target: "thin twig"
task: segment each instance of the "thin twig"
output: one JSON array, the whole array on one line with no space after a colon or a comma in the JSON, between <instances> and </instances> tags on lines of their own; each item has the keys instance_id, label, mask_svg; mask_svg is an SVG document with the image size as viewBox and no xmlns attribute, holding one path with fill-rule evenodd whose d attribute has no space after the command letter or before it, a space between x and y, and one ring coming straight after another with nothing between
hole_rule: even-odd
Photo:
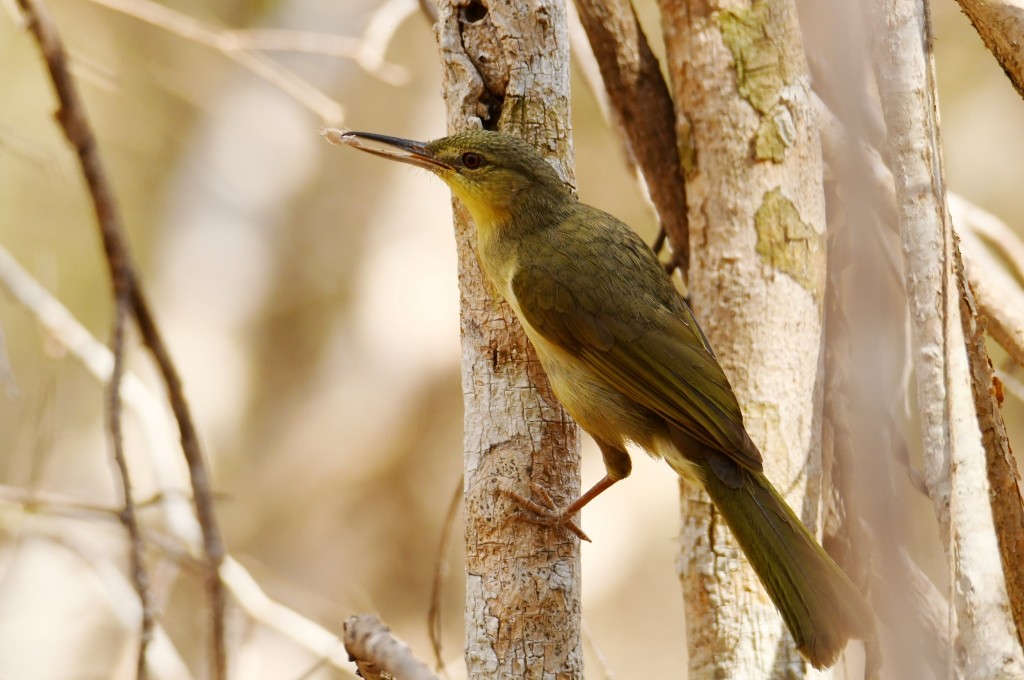
<instances>
[{"instance_id":1,"label":"thin twig","mask_svg":"<svg viewBox=\"0 0 1024 680\"><path fill-rule=\"evenodd\" d=\"M998 369L994 369L994 376L1003 389L1019 401L1024 403L1024 381L1022 381L1010 373ZM996 388L995 382L993 387Z\"/></svg>"},{"instance_id":2,"label":"thin twig","mask_svg":"<svg viewBox=\"0 0 1024 680\"><path fill-rule=\"evenodd\" d=\"M228 554L221 568L221 576L238 605L251 617L300 646L333 668L345 671L351 668L341 640L329 631L268 597L248 571Z\"/></svg>"},{"instance_id":3,"label":"thin twig","mask_svg":"<svg viewBox=\"0 0 1024 680\"><path fill-rule=\"evenodd\" d=\"M59 104L57 119L75 150L88 187L115 290L127 297L144 343L149 349L166 384L170 402L179 426L183 451L189 467L195 507L202 530L207 564L207 586L211 608L213 678L224 680L227 676L224 625L225 598L218 571L223 558L223 547L214 514L209 482L201 451L179 378L148 307L127 246L118 205L99 154L98 146L75 83L68 69L64 50L54 24L41 0L18 0L29 19L29 28L38 43L53 82Z\"/></svg>"},{"instance_id":4,"label":"thin twig","mask_svg":"<svg viewBox=\"0 0 1024 680\"><path fill-rule=\"evenodd\" d=\"M152 600L144 557L144 549L135 508L129 471L124 453L121 419L120 384L124 369L124 339L131 284L131 275L116 238L111 238L107 232L121 232L120 218L95 143L79 101L77 91L68 69L64 49L55 25L41 1L23 0L22 7L29 19L29 29L36 39L48 67L61 104L58 117L70 142L75 146L90 190L103 239L114 290L115 314L112 348L114 363L107 391L107 424L124 503L119 517L129 536L131 577L141 605L140 640L135 674L141 680L146 677L146 650L151 640L154 627Z\"/></svg>"},{"instance_id":5,"label":"thin twig","mask_svg":"<svg viewBox=\"0 0 1024 680\"><path fill-rule=\"evenodd\" d=\"M955 216L960 216L961 220L955 222L961 231L966 227L984 241L1008 263L1008 274L1024 284L1024 241L1017 232L997 216L971 203L963 197L950 192L949 197L950 208Z\"/></svg>"},{"instance_id":6,"label":"thin twig","mask_svg":"<svg viewBox=\"0 0 1024 680\"><path fill-rule=\"evenodd\" d=\"M617 680L601 648L589 627L584 622L581 627L585 643L590 647L596 659L598 668L603 676L604 680Z\"/></svg>"},{"instance_id":7,"label":"thin twig","mask_svg":"<svg viewBox=\"0 0 1024 680\"><path fill-rule=\"evenodd\" d=\"M139 598L141 609L140 637L135 676L140 680L146 679L146 652L152 638L154 623L152 596L149 587L149 575L145 564L144 551L132 490L130 474L124 452L122 424L121 381L124 373L125 351L125 327L128 319L129 303L127 286L131 284L121 276L115 284L114 328L111 349L114 359L113 368L107 390L107 424L119 480L123 493L123 509L117 516L128 532L131 579Z\"/></svg>"},{"instance_id":8,"label":"thin twig","mask_svg":"<svg viewBox=\"0 0 1024 680\"><path fill-rule=\"evenodd\" d=\"M443 588L448 571L447 553L458 510L462 502L464 490L464 477L461 475L451 498L442 527L442 532L438 547L438 557L435 565L434 576L428 612L428 632L435 659L435 667L438 672L444 673L445 664L442 658L442 617L441 612Z\"/></svg>"},{"instance_id":9,"label":"thin twig","mask_svg":"<svg viewBox=\"0 0 1024 680\"><path fill-rule=\"evenodd\" d=\"M211 27L190 16L149 0L91 0L95 3L159 27L193 41L215 49L284 92L328 122L339 123L344 117L344 111L338 103L293 72L280 64L262 55L253 53L242 48L231 32Z\"/></svg>"},{"instance_id":10,"label":"thin twig","mask_svg":"<svg viewBox=\"0 0 1024 680\"><path fill-rule=\"evenodd\" d=\"M148 347L158 367L167 389L169 402L178 424L182 448L189 470L196 512L203 534L203 545L207 562L206 585L211 607L211 614L213 663L217 680L227 680L227 665L224 621L226 605L224 589L219 573L224 557L224 549L215 514L213 495L200 445L179 375L167 350L137 280L132 288L132 306L144 345Z\"/></svg>"},{"instance_id":11,"label":"thin twig","mask_svg":"<svg viewBox=\"0 0 1024 680\"><path fill-rule=\"evenodd\" d=\"M986 332L1003 348L1017 365L1024 366L1024 298L1020 284L1010 276L971 229L969 225L969 218L959 211L960 205L951 198L949 202L960 239L960 250L964 267L978 310L987 319Z\"/></svg>"},{"instance_id":12,"label":"thin twig","mask_svg":"<svg viewBox=\"0 0 1024 680\"><path fill-rule=\"evenodd\" d=\"M353 60L363 69L383 82L396 86L407 85L411 76L405 67L387 62L382 51L387 48L388 43L378 46L362 38L288 29L263 28L259 29L236 29L221 33L234 40L238 48L263 51L284 51L326 56Z\"/></svg>"},{"instance_id":13,"label":"thin twig","mask_svg":"<svg viewBox=\"0 0 1024 680\"><path fill-rule=\"evenodd\" d=\"M156 478L162 489L157 496L137 503L137 509L159 503L167 527L174 540L152 531L145 532L146 540L170 556L178 563L199 574L205 573L204 564L192 557L198 551L202 533L193 512L181 512L180 498L170 477L169 453L165 445L170 429L163 422L165 415L156 408L155 399L137 376L127 372L122 384L122 398L140 420ZM110 351L91 335L70 313L67 309L37 282L4 250L0 247L0 283L40 324L97 382L109 382L113 362ZM252 618L326 662L333 668L345 672L349 667L341 641L332 633L268 597L244 567L226 554L219 574L237 606ZM84 502L73 497L36 490L31 492L0 485L0 501L22 504L27 512L42 509L69 516L88 515L105 517L115 521L119 512L117 508Z\"/></svg>"},{"instance_id":14,"label":"thin twig","mask_svg":"<svg viewBox=\"0 0 1024 680\"><path fill-rule=\"evenodd\" d=\"M5 485L0 485L0 503L10 503L20 505L25 512L35 512L43 510L74 517L81 515L91 520L98 518L117 519L121 509L111 506L94 503L78 499L72 496L39 490L28 490L17 487Z\"/></svg>"},{"instance_id":15,"label":"thin twig","mask_svg":"<svg viewBox=\"0 0 1024 680\"><path fill-rule=\"evenodd\" d=\"M42 529L33 531L37 536L41 535L73 554L84 563L101 586L99 590L109 603L109 610L125 629L135 626L140 615L137 595L120 569L112 565L106 554L96 548L95 543L83 539L78 531L67 532ZM155 680L192 680L192 675L187 664L163 628L158 623L154 628L152 641L148 654L148 668Z\"/></svg>"}]
</instances>

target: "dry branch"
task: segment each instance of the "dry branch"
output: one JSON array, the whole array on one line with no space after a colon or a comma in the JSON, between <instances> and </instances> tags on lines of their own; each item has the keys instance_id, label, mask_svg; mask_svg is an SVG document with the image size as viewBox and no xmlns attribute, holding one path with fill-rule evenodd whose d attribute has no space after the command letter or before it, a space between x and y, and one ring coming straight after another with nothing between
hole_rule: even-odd
<instances>
[{"instance_id":1,"label":"dry branch","mask_svg":"<svg viewBox=\"0 0 1024 680\"><path fill-rule=\"evenodd\" d=\"M960 229L963 263L957 265L958 284L971 370L972 388L984 445L990 498L1010 606L1019 640L1024 641L1024 571L1018 567L1024 562L1024 509L1019 478L994 390L994 377L983 339L986 329L1018 364L1024 365L1024 315L1020 287L988 253L975 232L989 239L1001 248L1009 261L1019 266L1024 262L1020 240L1004 223L951 192L947 198L953 221ZM818 98L816 104L826 161L836 167L844 162L844 154L855 149L868 171L885 212L896 211L896 197L893 177L876 150L864 143L855 144L836 118ZM979 311L988 320L987 324L978 318Z\"/></svg>"},{"instance_id":2,"label":"dry branch","mask_svg":"<svg viewBox=\"0 0 1024 680\"><path fill-rule=\"evenodd\" d=\"M409 647L392 636L388 627L371 615L350 616L344 623L344 642L346 648L358 667L363 678L367 680L384 680L389 677L398 680L438 680L425 664L414 656Z\"/></svg>"},{"instance_id":3,"label":"dry branch","mask_svg":"<svg viewBox=\"0 0 1024 680\"><path fill-rule=\"evenodd\" d=\"M1024 43L1021 38L1024 34L1024 3L1020 0L958 0L961 8L970 20L986 45L995 57L1019 94L1024 98Z\"/></svg>"},{"instance_id":4,"label":"dry branch","mask_svg":"<svg viewBox=\"0 0 1024 680\"><path fill-rule=\"evenodd\" d=\"M69 551L82 561L101 586L101 592L109 604L109 609L126 630L139 624L142 614L137 594L121 569L112 565L106 553L98 551L93 543L81 538L78 531L67 531L62 527L36 525L30 528L33 535L40 536ZM187 664L173 644L163 627L156 623L152 632L152 640L147 655L147 668L154 680L192 680L192 675ZM111 508L112 513L116 516L118 510Z\"/></svg>"},{"instance_id":5,"label":"dry branch","mask_svg":"<svg viewBox=\"0 0 1024 680\"><path fill-rule=\"evenodd\" d=\"M946 201L927 7L917 0L897 0L883 5L865 3L865 20L872 39L872 60L886 124L893 163L899 226L904 249L906 285L910 304L913 352L925 455L925 477L940 526L940 531L952 569L951 581L959 631L957 648L950 651L957 672L970 677L1024 677L1024 662L1008 616L1002 569L989 504L983 449L964 344L965 340L952 268L955 249Z\"/></svg>"},{"instance_id":6,"label":"dry branch","mask_svg":"<svg viewBox=\"0 0 1024 680\"><path fill-rule=\"evenodd\" d=\"M138 377L127 372L121 385L121 396L125 405L139 420L147 445L143 447L150 459L159 489L157 500L174 543L161 542L164 549L182 558L201 553L201 529L178 489L170 446L173 433L156 399ZM43 329L100 383L108 383L113 367L113 358L109 350L91 335L73 316L4 250L0 247L0 285L39 322ZM268 597L245 568L227 554L220 569L221 578L238 606L251 617L337 669L347 671L349 666L341 641L332 633ZM118 510L59 495L36 491L31 493L0 486L0 500L17 503L29 508L42 508L76 517L84 515L117 516ZM158 625L154 641L168 646L166 637ZM127 621L137 621L117 611ZM149 533L147 540L155 540L155 535Z\"/></svg>"},{"instance_id":7,"label":"dry branch","mask_svg":"<svg viewBox=\"0 0 1024 680\"><path fill-rule=\"evenodd\" d=\"M973 391L983 442L993 523L998 542L1010 611L1015 625L1018 643L1024 645L1024 537L1024 497L1017 465L1012 453L1000 406L1001 399L996 395L996 384L991 363L985 347L985 319L980 316L974 295L964 273L964 266L958 251L954 249L954 272L960 296L964 335L966 339ZM1018 675L1024 674L1018 661Z\"/></svg>"},{"instance_id":8,"label":"dry branch","mask_svg":"<svg viewBox=\"0 0 1024 680\"><path fill-rule=\"evenodd\" d=\"M110 380L107 387L106 411L108 432L110 436L114 459L123 496L123 510L117 515L128 532L131 579L139 598L141 613L140 638L136 666L136 677L141 680L147 677L147 664L146 653L153 634L154 624L154 609L149 584L149 576L145 561L145 552L134 501L130 474L124 452L124 444L122 428L121 383L124 372L125 354L125 332L130 310L129 291L123 280L115 286L114 328L111 349L114 359Z\"/></svg>"},{"instance_id":9,"label":"dry branch","mask_svg":"<svg viewBox=\"0 0 1024 680\"><path fill-rule=\"evenodd\" d=\"M460 477L449 504L442 526L442 531L438 546L438 556L435 565L433 582L431 591L430 604L427 614L427 627L435 662L436 670L441 671L444 667L442 648L442 597L445 580L448 574L448 549L458 510L461 506L464 490L464 478Z\"/></svg>"},{"instance_id":10,"label":"dry branch","mask_svg":"<svg viewBox=\"0 0 1024 680\"><path fill-rule=\"evenodd\" d=\"M273 85L299 102L327 122L338 123L344 118L344 111L339 104L293 72L272 60L244 49L245 38L239 40L233 31L223 30L208 26L195 18L149 0L91 0L98 4L159 27L198 43L216 49L240 65Z\"/></svg>"},{"instance_id":11,"label":"dry branch","mask_svg":"<svg viewBox=\"0 0 1024 680\"><path fill-rule=\"evenodd\" d=\"M643 176L663 230L673 247L674 259L683 270L684 280L689 267L689 239L685 187L678 149L673 103L659 66L629 0L576 0L575 4L599 67L615 119Z\"/></svg>"},{"instance_id":12,"label":"dry branch","mask_svg":"<svg viewBox=\"0 0 1024 680\"><path fill-rule=\"evenodd\" d=\"M1012 229L996 217L953 192L948 192L947 197L954 223L957 227L967 278L976 296L979 309L990 321L986 329L1020 366L1024 366L1024 305L1019 284L988 252L981 239L993 245L1014 269L1016 276L1024 278L1024 244ZM855 142L820 98L815 97L814 101L819 123L825 160L833 175L848 161L847 154L856 153L869 178L875 196L880 199L881 221L887 225L896 225L896 200L892 174L877 150L863 142ZM893 264L894 271L899 271L898 265Z\"/></svg>"},{"instance_id":13,"label":"dry branch","mask_svg":"<svg viewBox=\"0 0 1024 680\"><path fill-rule=\"evenodd\" d=\"M147 676L146 652L153 634L154 624L152 600L141 535L133 497L131 479L124 453L120 387L125 357L125 328L130 306L132 275L119 240L123 229L115 199L97 150L96 141L86 118L84 109L69 71L62 41L45 5L40 0L26 0L20 4L28 17L28 28L35 38L46 62L60 102L58 117L70 142L77 151L83 174L87 182L101 233L112 283L115 302L112 350L114 361L107 390L106 409L107 425L119 484L123 497L123 509L118 515L128 534L131 578L141 606L140 639L136 665L136 677L142 680Z\"/></svg>"},{"instance_id":14,"label":"dry branch","mask_svg":"<svg viewBox=\"0 0 1024 680\"><path fill-rule=\"evenodd\" d=\"M972 205L958 196L949 195L949 205L961 240L960 245L964 263L964 270L974 294L979 311L985 316L988 322L985 329L1007 352L1018 365L1024 366L1024 298L1020 285L989 253L979 236L984 233L980 223L991 223L998 220L993 216ZM1002 225L1003 229L1010 231L1006 225Z\"/></svg>"},{"instance_id":15,"label":"dry branch","mask_svg":"<svg viewBox=\"0 0 1024 680\"><path fill-rule=\"evenodd\" d=\"M184 455L189 466L195 507L203 533L207 567L206 582L211 605L212 658L214 677L220 680L227 677L224 637L224 594L218 571L223 555L223 547L213 511L213 503L207 474L196 434L177 372L165 347L141 288L126 240L116 199L99 154L98 146L76 86L67 66L64 49L47 10L39 0L18 0L29 19L29 27L39 46L53 82L59 104L57 118L70 144L75 150L89 190L117 300L130 306L144 343L149 349L167 386L170 403L178 421Z\"/></svg>"}]
</instances>

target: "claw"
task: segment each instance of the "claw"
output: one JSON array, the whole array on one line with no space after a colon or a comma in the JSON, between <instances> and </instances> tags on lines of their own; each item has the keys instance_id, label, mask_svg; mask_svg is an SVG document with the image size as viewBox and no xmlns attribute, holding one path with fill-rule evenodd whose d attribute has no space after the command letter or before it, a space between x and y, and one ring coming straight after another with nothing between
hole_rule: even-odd
<instances>
[{"instance_id":1,"label":"claw","mask_svg":"<svg viewBox=\"0 0 1024 680\"><path fill-rule=\"evenodd\" d=\"M583 541L592 542L584 531L576 524L571 515L567 514L568 507L559 509L545 489L537 484L530 484L533 491L544 501L544 505L527 498L516 492L505 488L498 488L499 492L515 500L521 506L535 515L529 520L544 526L563 526Z\"/></svg>"}]
</instances>

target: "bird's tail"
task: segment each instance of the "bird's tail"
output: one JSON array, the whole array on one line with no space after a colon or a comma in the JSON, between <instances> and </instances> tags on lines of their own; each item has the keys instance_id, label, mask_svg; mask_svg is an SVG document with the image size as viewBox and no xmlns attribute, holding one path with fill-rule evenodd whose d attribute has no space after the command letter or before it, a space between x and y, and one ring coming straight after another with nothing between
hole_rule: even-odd
<instances>
[{"instance_id":1,"label":"bird's tail","mask_svg":"<svg viewBox=\"0 0 1024 680\"><path fill-rule=\"evenodd\" d=\"M874 621L870 608L858 590L818 543L763 474L744 469L742 482L737 489L722 482L712 470L706 470L704 485L716 508L722 514L774 603L783 617L802 655L817 669L833 665L849 639L870 639L874 634Z\"/></svg>"}]
</instances>

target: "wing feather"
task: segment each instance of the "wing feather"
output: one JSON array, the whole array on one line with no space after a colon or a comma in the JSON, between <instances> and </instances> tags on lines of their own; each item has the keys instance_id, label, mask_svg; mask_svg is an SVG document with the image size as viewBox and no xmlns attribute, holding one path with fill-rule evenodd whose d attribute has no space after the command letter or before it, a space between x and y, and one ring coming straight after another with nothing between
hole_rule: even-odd
<instances>
[{"instance_id":1,"label":"wing feather","mask_svg":"<svg viewBox=\"0 0 1024 680\"><path fill-rule=\"evenodd\" d=\"M525 322L548 340L574 355L630 399L656 413L697 440L721 452L748 469L762 470L761 457L744 430L741 410L726 376L687 306L650 253L657 271L644 267L636 288L637 304L623 304L608 277L616 275L608 270L623 253L612 253L611 264L573 260L554 252L539 260L519 267L511 279L511 288ZM631 249L647 246L637 239L625 245ZM614 239L610 239L607 248L622 247Z\"/></svg>"}]
</instances>

